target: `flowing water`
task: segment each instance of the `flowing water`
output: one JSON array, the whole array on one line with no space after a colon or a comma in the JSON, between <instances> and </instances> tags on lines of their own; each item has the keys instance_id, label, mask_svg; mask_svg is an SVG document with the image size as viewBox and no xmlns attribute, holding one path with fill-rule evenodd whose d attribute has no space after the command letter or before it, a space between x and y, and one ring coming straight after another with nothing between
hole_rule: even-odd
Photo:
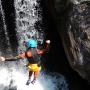
<instances>
[{"instance_id":1,"label":"flowing water","mask_svg":"<svg viewBox=\"0 0 90 90\"><path fill-rule=\"evenodd\" d=\"M0 55L7 56L12 56L17 54L21 52L26 50L26 48L23 42L28 39L27 36L30 35L34 37L40 44L44 44L43 43L45 37L45 33L44 32L45 28L42 27L42 9L40 8L40 4L39 0L10 0L9 4L6 0L0 0L0 36L0 42L2 39L2 42L0 44L0 51L1 49ZM0 90L30 90L30 89L34 90L38 89L39 90L68 90L68 86L66 81L64 77L64 76L61 75L56 73L44 74L45 75L42 83L42 77L39 77L36 83L36 85L26 86L25 84L28 78L28 71L25 65L27 64L26 58L25 60L20 60L13 62L15 61L0 62ZM48 84L47 82L48 80Z\"/></svg>"}]
</instances>

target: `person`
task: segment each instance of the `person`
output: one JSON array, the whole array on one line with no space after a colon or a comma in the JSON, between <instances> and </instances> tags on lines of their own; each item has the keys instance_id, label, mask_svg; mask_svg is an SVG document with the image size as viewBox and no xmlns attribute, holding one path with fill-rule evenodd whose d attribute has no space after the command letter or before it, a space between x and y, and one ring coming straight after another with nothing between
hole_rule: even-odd
<instances>
[{"instance_id":1,"label":"person","mask_svg":"<svg viewBox=\"0 0 90 90\"><path fill-rule=\"evenodd\" d=\"M16 59L14 60L18 59L22 59L27 58L28 62L28 65L27 66L29 70L29 77L26 83L26 85L29 85L30 83L34 84L40 72L41 68L41 60L39 59L39 55L45 54L43 53L46 52L48 49L50 44L50 40L46 40L46 43L45 48L40 50L41 49L37 49L37 42L33 39L32 38L30 42L30 39L27 43L28 48L26 52L23 52L12 58L8 58L0 57L1 60L4 61L11 60ZM31 82L31 77L34 73L34 77L32 81Z\"/></svg>"}]
</instances>

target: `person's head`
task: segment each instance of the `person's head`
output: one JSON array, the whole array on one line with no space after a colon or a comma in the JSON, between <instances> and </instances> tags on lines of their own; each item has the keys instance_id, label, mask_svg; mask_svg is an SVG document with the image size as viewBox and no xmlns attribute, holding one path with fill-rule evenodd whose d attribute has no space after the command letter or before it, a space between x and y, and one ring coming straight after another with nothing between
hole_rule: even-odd
<instances>
[{"instance_id":1,"label":"person's head","mask_svg":"<svg viewBox=\"0 0 90 90\"><path fill-rule=\"evenodd\" d=\"M28 48L36 48L37 46L37 41L34 39L32 38L28 40L27 43L26 43Z\"/></svg>"}]
</instances>

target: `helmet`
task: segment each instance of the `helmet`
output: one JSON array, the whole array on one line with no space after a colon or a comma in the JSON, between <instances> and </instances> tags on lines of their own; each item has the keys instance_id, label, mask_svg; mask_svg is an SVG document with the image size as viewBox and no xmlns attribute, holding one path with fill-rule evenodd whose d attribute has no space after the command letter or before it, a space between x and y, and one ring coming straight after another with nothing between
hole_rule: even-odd
<instances>
[{"instance_id":1,"label":"helmet","mask_svg":"<svg viewBox=\"0 0 90 90\"><path fill-rule=\"evenodd\" d=\"M26 43L27 47L29 48L33 48L37 47L37 41L33 39L29 39Z\"/></svg>"}]
</instances>

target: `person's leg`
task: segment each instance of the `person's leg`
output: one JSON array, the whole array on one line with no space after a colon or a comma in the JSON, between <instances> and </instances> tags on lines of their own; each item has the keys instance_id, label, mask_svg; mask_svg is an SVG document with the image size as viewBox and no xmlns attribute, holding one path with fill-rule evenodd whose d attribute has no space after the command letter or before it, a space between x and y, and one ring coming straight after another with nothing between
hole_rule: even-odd
<instances>
[{"instance_id":1,"label":"person's leg","mask_svg":"<svg viewBox=\"0 0 90 90\"><path fill-rule=\"evenodd\" d=\"M36 71L35 73L34 71L34 79L35 81L38 76L40 71Z\"/></svg>"},{"instance_id":2,"label":"person's leg","mask_svg":"<svg viewBox=\"0 0 90 90\"><path fill-rule=\"evenodd\" d=\"M38 70L34 72L34 78L32 82L30 83L34 84L38 76L40 71Z\"/></svg>"},{"instance_id":3,"label":"person's leg","mask_svg":"<svg viewBox=\"0 0 90 90\"><path fill-rule=\"evenodd\" d=\"M29 71L29 80L31 80L31 77L33 73L33 71Z\"/></svg>"},{"instance_id":4,"label":"person's leg","mask_svg":"<svg viewBox=\"0 0 90 90\"><path fill-rule=\"evenodd\" d=\"M27 81L26 85L29 85L31 81L31 77L33 73L32 71L29 71L29 79Z\"/></svg>"},{"instance_id":5,"label":"person's leg","mask_svg":"<svg viewBox=\"0 0 90 90\"><path fill-rule=\"evenodd\" d=\"M34 72L34 77L32 82L30 83L34 84L40 72L41 68L41 65L39 68L38 66Z\"/></svg>"}]
</instances>

